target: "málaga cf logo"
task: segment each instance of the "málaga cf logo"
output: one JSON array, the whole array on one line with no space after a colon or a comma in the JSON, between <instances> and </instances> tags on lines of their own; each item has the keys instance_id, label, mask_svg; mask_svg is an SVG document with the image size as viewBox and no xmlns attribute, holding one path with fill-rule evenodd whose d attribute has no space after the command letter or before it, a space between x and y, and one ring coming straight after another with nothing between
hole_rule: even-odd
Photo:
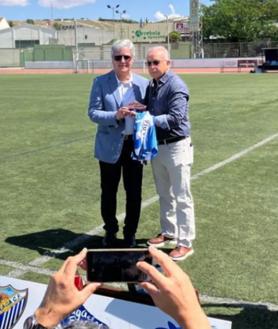
<instances>
[{"instance_id":1,"label":"m\u00e1laga cf logo","mask_svg":"<svg viewBox=\"0 0 278 329\"><path fill-rule=\"evenodd\" d=\"M28 293L28 289L22 290L17 290L10 285L8 286L0 287L0 329L12 329L15 325L23 313L27 300Z\"/></svg>"}]
</instances>

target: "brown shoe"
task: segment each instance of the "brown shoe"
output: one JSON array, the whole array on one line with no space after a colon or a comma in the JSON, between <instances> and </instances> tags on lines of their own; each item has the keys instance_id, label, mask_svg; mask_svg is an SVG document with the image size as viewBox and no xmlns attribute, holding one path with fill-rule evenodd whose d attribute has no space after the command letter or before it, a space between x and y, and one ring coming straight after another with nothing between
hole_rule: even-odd
<instances>
[{"instance_id":1,"label":"brown shoe","mask_svg":"<svg viewBox=\"0 0 278 329\"><path fill-rule=\"evenodd\" d=\"M160 233L156 237L152 238L149 240L147 242L148 245L152 245L156 247L163 247L167 242L176 245L177 241L173 238L166 237L166 236Z\"/></svg>"},{"instance_id":2,"label":"brown shoe","mask_svg":"<svg viewBox=\"0 0 278 329\"><path fill-rule=\"evenodd\" d=\"M194 251L192 248L190 248L183 246L178 246L170 252L169 256L175 261L179 261L184 260L195 252Z\"/></svg>"}]
</instances>

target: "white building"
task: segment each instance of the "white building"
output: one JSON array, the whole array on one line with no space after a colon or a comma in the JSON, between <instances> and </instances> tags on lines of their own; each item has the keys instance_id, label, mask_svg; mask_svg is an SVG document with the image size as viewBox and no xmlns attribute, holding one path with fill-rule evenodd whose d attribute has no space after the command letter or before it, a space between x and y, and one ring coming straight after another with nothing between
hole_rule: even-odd
<instances>
[{"instance_id":1,"label":"white building","mask_svg":"<svg viewBox=\"0 0 278 329\"><path fill-rule=\"evenodd\" d=\"M5 18L4 17L0 17L0 30L10 28L9 24Z\"/></svg>"},{"instance_id":2,"label":"white building","mask_svg":"<svg viewBox=\"0 0 278 329\"><path fill-rule=\"evenodd\" d=\"M98 27L90 26L79 25L75 27L73 24L63 26L60 30L57 31L57 43L69 46L75 46L76 44L81 45L86 45L91 46L96 45L100 45L108 43L112 40L114 36L114 32L111 30L107 30Z\"/></svg>"},{"instance_id":3,"label":"white building","mask_svg":"<svg viewBox=\"0 0 278 329\"><path fill-rule=\"evenodd\" d=\"M57 44L69 46L75 46L76 44L92 46L105 44L111 41L114 35L113 31L108 31L97 27L79 26L76 27L69 25L59 30L57 30L51 27L45 27L29 24L23 24L10 28L9 26L2 29L0 29L0 48L25 48L32 47L35 45L42 45Z\"/></svg>"},{"instance_id":4,"label":"white building","mask_svg":"<svg viewBox=\"0 0 278 329\"><path fill-rule=\"evenodd\" d=\"M109 26L104 22L95 21L90 25L82 23L77 23L73 21L62 22L57 30L55 28L29 24L18 25L11 28L3 17L0 21L0 48L30 48L36 45L50 45L55 44L76 47L86 47L101 46L109 43L114 39L123 38L127 38L136 43L162 43L166 41L170 32L175 30L180 32L184 39L189 33L188 24L188 20L184 18L153 23L145 23L141 24L135 23L131 24L122 22L112 22Z\"/></svg>"},{"instance_id":5,"label":"white building","mask_svg":"<svg viewBox=\"0 0 278 329\"><path fill-rule=\"evenodd\" d=\"M37 44L44 45L50 44L55 42L57 35L56 29L36 26L31 24L24 24L16 27L1 29L0 32L0 48L23 48L32 47Z\"/></svg>"}]
</instances>

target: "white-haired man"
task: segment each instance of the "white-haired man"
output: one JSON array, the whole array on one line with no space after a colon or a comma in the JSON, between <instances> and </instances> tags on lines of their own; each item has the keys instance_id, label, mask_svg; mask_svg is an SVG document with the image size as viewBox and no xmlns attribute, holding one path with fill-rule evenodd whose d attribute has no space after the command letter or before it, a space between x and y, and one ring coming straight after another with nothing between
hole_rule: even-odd
<instances>
[{"instance_id":1,"label":"white-haired man","mask_svg":"<svg viewBox=\"0 0 278 329\"><path fill-rule=\"evenodd\" d=\"M158 46L149 49L147 53L147 62L149 74L153 78L149 85L146 98L147 105L147 109L154 117L158 143L158 154L152 161L152 167L157 191L159 196L161 233L148 241L148 244L160 247L168 243L174 244L175 248L169 253L173 260L182 260L191 255L193 252L192 242L195 237L195 221L193 200L190 189L190 179L191 167L193 160L193 148L190 136L190 126L188 110L189 91L182 79L170 71L170 60L168 51L164 47Z\"/></svg>"},{"instance_id":2,"label":"white-haired man","mask_svg":"<svg viewBox=\"0 0 278 329\"><path fill-rule=\"evenodd\" d=\"M121 176L123 176L123 183L126 194L126 213L123 232L125 247L134 247L136 243L135 237L140 215L143 166L141 162L132 159L131 155L134 148L134 144L132 136L134 127L133 126L135 112L130 110L130 104L137 102L142 103L145 96L148 80L138 75L131 72L135 52L133 42L127 40L119 40L114 43L111 50L113 70L108 73L98 77L94 81L90 97L88 113L90 119L98 125L95 141L95 157L99 160L101 181L101 213L104 223L104 229L106 233L102 243L106 247L117 247L116 236L119 228L116 216L117 200L117 192Z\"/></svg>"}]
</instances>

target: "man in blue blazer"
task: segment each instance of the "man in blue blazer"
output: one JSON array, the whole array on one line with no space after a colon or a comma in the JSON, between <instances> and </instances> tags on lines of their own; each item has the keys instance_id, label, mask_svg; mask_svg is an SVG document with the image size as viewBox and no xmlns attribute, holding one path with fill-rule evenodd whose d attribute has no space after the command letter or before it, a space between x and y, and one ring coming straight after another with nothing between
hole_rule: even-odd
<instances>
[{"instance_id":1,"label":"man in blue blazer","mask_svg":"<svg viewBox=\"0 0 278 329\"><path fill-rule=\"evenodd\" d=\"M148 80L138 75L131 72L131 69L134 58L134 44L129 40L118 40L112 46L111 52L112 58L113 70L108 73L98 77L94 81L91 92L89 104L88 114L91 120L98 124L95 142L95 157L99 160L101 180L101 213L104 223L105 236L102 243L106 247L114 247L117 239L117 233L119 228L116 216L118 186L122 175L124 187L126 194L126 212L123 231L125 247L134 247L136 244L135 236L140 216L143 167L141 163L131 158L131 154L133 150L133 139L132 139L134 119L135 114L131 106L135 102L143 102L145 96L145 92L148 84Z\"/></svg>"}]
</instances>

